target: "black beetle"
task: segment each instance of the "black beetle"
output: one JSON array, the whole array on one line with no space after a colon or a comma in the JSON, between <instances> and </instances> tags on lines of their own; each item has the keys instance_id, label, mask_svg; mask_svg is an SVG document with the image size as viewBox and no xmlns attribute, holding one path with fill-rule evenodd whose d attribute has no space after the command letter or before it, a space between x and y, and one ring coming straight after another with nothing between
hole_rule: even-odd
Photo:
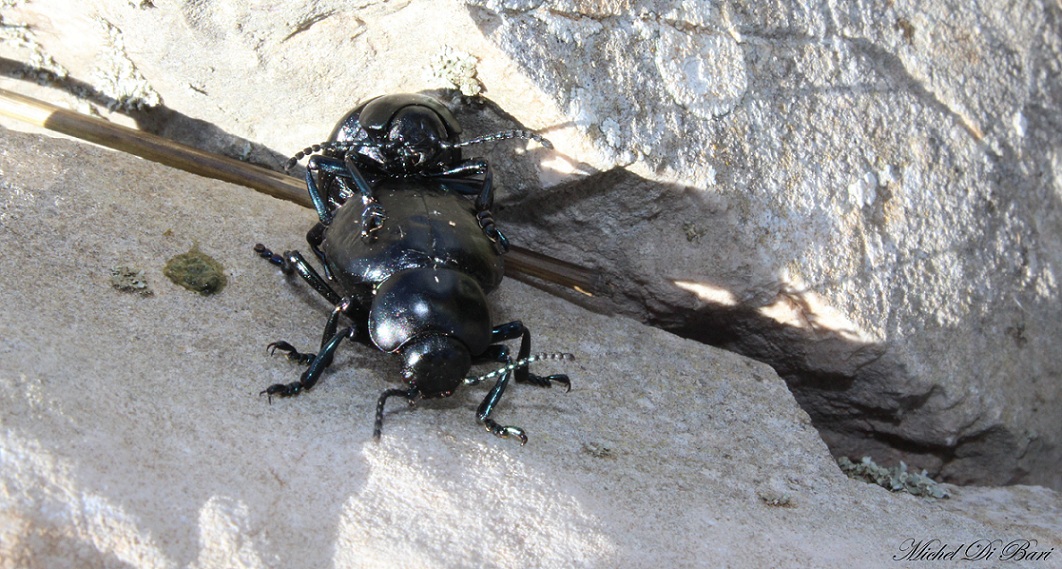
<instances>
[{"instance_id":1,"label":"black beetle","mask_svg":"<svg viewBox=\"0 0 1062 569\"><path fill-rule=\"evenodd\" d=\"M360 106L338 123L330 142L310 147L293 157L293 162L312 152L307 168L307 187L321 221L307 234L307 241L326 269L322 278L297 250L277 255L259 243L254 250L288 273L296 272L333 305L317 354L301 353L284 340L269 344L270 353L286 352L288 358L309 365L298 382L270 385L262 394L291 397L313 387L329 364L340 341L349 338L402 357L402 373L407 387L385 390L378 401L373 437L380 437L384 404L390 396L404 396L412 405L418 398L449 397L459 385L499 378L476 412L478 419L491 433L504 438L514 436L527 443L523 429L497 424L490 416L511 379L549 388L554 381L571 388L567 375L538 376L530 373L527 366L538 359L571 358L571 354L530 354L530 332L519 320L492 327L486 296L501 283L507 242L494 225L490 213L494 193L489 166L484 160L461 160L460 148L474 143L513 138L530 138L546 143L540 136L524 131L507 131L460 143L458 122L442 103L424 95L387 95ZM472 365L492 361L507 364L481 377L467 377ZM503 341L521 339L516 363ZM356 192L362 196L361 209L348 201ZM348 318L352 324L340 330L340 317Z\"/></svg>"},{"instance_id":2,"label":"black beetle","mask_svg":"<svg viewBox=\"0 0 1062 569\"><path fill-rule=\"evenodd\" d=\"M493 177L488 163L481 159L462 160L460 148L471 145L514 138L533 139L551 149L550 143L539 135L525 130L508 130L464 141L460 140L461 127L449 109L435 98L417 94L398 94L377 97L359 106L339 121L328 142L311 146L297 153L285 166L289 169L305 156L310 156L306 169L306 183L312 201L321 221L306 235L311 248L325 266L326 276L330 270L319 249L324 229L330 222L333 211L355 194L360 195L363 206L360 232L368 239L386 220L385 208L374 198L374 188L380 180L391 178L443 178L454 192L478 196L475 202L477 219L484 232L502 253L508 251L508 240L495 226L490 211L493 204Z\"/></svg>"}]
</instances>

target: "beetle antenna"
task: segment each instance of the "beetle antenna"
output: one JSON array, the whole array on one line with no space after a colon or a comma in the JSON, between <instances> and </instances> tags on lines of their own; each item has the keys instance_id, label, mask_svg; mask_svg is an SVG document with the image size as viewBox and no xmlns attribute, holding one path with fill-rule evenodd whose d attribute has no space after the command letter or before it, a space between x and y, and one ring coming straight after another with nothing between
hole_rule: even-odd
<instances>
[{"instance_id":1,"label":"beetle antenna","mask_svg":"<svg viewBox=\"0 0 1062 569\"><path fill-rule=\"evenodd\" d=\"M297 153L285 163L284 169L287 171L294 167L301 159L307 156L324 151L333 150L345 152L354 146L350 141L328 141L319 144L315 144L305 148Z\"/></svg>"},{"instance_id":2,"label":"beetle antenna","mask_svg":"<svg viewBox=\"0 0 1062 569\"><path fill-rule=\"evenodd\" d=\"M415 387L407 389L402 389L398 388L385 390L378 399L374 426L373 437L375 440L379 441L382 431L383 413L386 400L390 397L395 396L401 396L406 398L411 407L415 405L415 400L420 391Z\"/></svg>"},{"instance_id":3,"label":"beetle antenna","mask_svg":"<svg viewBox=\"0 0 1062 569\"><path fill-rule=\"evenodd\" d=\"M467 141L452 144L444 143L444 147L453 148L460 148L477 144L512 139L516 138L521 139L528 139L537 141L544 147L548 149L553 149L552 143L540 135L536 133L526 130L509 130L486 135L474 138Z\"/></svg>"},{"instance_id":4,"label":"beetle antenna","mask_svg":"<svg viewBox=\"0 0 1062 569\"><path fill-rule=\"evenodd\" d=\"M529 356L508 364L493 371L478 377L469 377L464 380L465 385L475 385L483 381L494 378L517 369L524 367L536 361L545 360L571 360L576 359L574 355L570 353L554 352L556 353L542 353Z\"/></svg>"}]
</instances>

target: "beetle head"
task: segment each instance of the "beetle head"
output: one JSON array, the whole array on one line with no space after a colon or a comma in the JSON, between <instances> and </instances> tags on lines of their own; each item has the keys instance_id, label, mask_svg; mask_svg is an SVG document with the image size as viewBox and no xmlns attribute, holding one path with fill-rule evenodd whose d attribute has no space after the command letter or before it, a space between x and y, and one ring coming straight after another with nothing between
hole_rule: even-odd
<instances>
[{"instance_id":1,"label":"beetle head","mask_svg":"<svg viewBox=\"0 0 1062 569\"><path fill-rule=\"evenodd\" d=\"M386 166L400 174L407 175L423 171L440 161L447 135L446 125L435 111L424 106L412 105L400 109L390 121L387 139L382 148Z\"/></svg>"},{"instance_id":2,"label":"beetle head","mask_svg":"<svg viewBox=\"0 0 1062 569\"><path fill-rule=\"evenodd\" d=\"M402 371L404 378L426 398L449 396L463 381L471 366L471 358L468 348L461 342L453 337L437 333L430 333L419 336L403 346L400 351L403 358L403 366Z\"/></svg>"}]
</instances>

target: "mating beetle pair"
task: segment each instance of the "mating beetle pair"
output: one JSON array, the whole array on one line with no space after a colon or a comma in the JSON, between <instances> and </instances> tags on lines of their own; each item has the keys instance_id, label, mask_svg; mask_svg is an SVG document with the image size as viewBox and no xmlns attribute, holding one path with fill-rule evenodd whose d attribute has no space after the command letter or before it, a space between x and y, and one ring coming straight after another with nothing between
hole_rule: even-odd
<instances>
[{"instance_id":1,"label":"mating beetle pair","mask_svg":"<svg viewBox=\"0 0 1062 569\"><path fill-rule=\"evenodd\" d=\"M289 167L308 154L306 185L320 221L307 233L307 242L324 267L323 278L297 250L278 255L258 244L255 250L287 273L295 272L333 305L317 354L302 353L283 340L268 347L308 366L298 382L270 385L262 394L291 397L313 387L333 359L334 352L343 339L351 339L401 357L405 387L385 390L378 400L373 437L380 437L385 401L399 395L413 404L418 398L449 397L459 385L499 378L477 410L477 419L494 435L528 440L521 428L498 424L490 416L511 379L548 388L554 381L571 389L567 375L536 376L526 368L535 360L569 358L570 354L530 354L530 333L519 320L492 327L486 296L501 283L508 241L495 225L491 213L494 195L490 166L482 159L462 160L460 148L473 144L515 138L533 139L548 146L546 139L526 131L506 131L461 142L459 122L441 102L428 96L405 94L378 97L356 108L338 124L329 142L305 149L289 161ZM473 363L499 362L506 365L481 377L467 377ZM503 342L520 338L520 348L515 363ZM351 323L341 329L341 316Z\"/></svg>"}]
</instances>

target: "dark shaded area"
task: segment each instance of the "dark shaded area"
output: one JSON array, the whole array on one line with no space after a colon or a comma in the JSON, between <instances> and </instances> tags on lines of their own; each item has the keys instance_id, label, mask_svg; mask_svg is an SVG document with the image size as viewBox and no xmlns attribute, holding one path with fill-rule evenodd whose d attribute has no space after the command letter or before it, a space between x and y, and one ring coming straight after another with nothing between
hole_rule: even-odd
<instances>
[{"instance_id":1,"label":"dark shaded area","mask_svg":"<svg viewBox=\"0 0 1062 569\"><path fill-rule=\"evenodd\" d=\"M903 165L910 141L924 137L925 160L942 175L920 191L948 193L979 223L972 230L988 243L1013 245L1013 263L985 252L975 238L947 244L968 263L971 308L951 322L913 317L909 327L881 344L852 341L862 336L820 326L812 307L783 285L785 260L761 253L772 227L754 227L767 237L759 242L746 225L748 202L735 201L733 210L691 200L687 188L662 186L621 172L605 172L551 191L547 197L507 200L504 218L517 220L522 240L553 239L564 257L598 269L612 285L609 299L570 299L619 312L692 339L729 349L772 365L785 380L835 455L871 456L884 466L904 461L954 482L1062 484L1057 425L1049 408L1057 403L1057 390L1044 386L1062 373L1052 353L1044 315L1058 312L1050 298L1033 294L1021 276L1046 268L1051 283L1059 265L1058 200L1052 179L1062 88L1060 70L1056 37L1038 30L1016 51L1005 38L978 38L997 61L974 61L962 75L969 90L981 81L1014 81L1025 85L1014 110L975 96L961 103L940 94L955 86L947 79L925 78L905 59L859 30L861 21L880 27L880 14L862 21L855 12L821 14L825 29L808 36L808 14L782 5L763 9L729 4L728 26L741 35L748 88L728 118L695 126L682 121L693 119L641 87L662 85L661 71L625 50L644 54L655 46L626 31L631 18L612 12L592 35L594 46L564 41L550 23L521 8L469 7L481 31L563 104L581 107L580 89L598 91L607 103L589 102L587 115L602 117L618 107L631 116L615 117L621 139L628 130L661 133L653 149L679 153L688 141L714 150L715 184L731 191L757 191L764 176L789 176L788 166L771 162L782 156L813 168L820 159L854 172L865 166L858 150L838 145L825 158L797 150L824 133L815 120L823 106L852 118L837 134L871 145L873 159ZM933 244L906 251L882 271L933 273ZM845 72L829 78L806 70L815 60L810 51L834 41ZM918 292L905 289L922 281L897 279L884 302L917 311L923 304ZM601 146L640 153L642 167L674 166L673 157L608 139ZM900 16L886 22L896 40L910 45L926 35L918 23ZM823 280L806 288L860 290L866 283ZM1057 30L1062 10L1044 5L1042 30ZM895 116L883 98L906 98L914 114ZM1004 265L997 280L979 278L979 261ZM787 253L799 259L801 247L822 260L824 243L801 243ZM650 113L626 100L642 96L662 103ZM882 207L861 212L879 226L889 213ZM896 203L887 184L879 184L877 204ZM977 362L948 365L925 364L939 357ZM561 14L568 17L594 17L595 11L583 8ZM766 317L761 309L777 304L780 321ZM1018 239L1012 234L1014 218L1027 225ZM936 377L934 373L965 373L977 377ZM757 132L749 130L751 112L758 113ZM725 243L729 258L708 249ZM965 342L933 351L935 342ZM895 311L885 310L880 318L896 318ZM590 125L587 136L602 139Z\"/></svg>"},{"instance_id":2,"label":"dark shaded area","mask_svg":"<svg viewBox=\"0 0 1062 569\"><path fill-rule=\"evenodd\" d=\"M727 215L725 206L695 223L682 221L687 212L711 212L689 188L647 180L620 168L541 191L508 195L500 199L501 216L516 242L546 243L564 257L598 272L608 284L607 293L592 298L540 282L553 293L598 312L624 314L681 336L751 357L772 366L783 378L835 456L869 457L886 466L905 461L911 468L955 483L1010 484L1026 481L1032 469L1008 458L1001 450L1019 448L1020 443L1000 425L947 440L948 435L930 427L942 393L930 380L895 371L908 369L902 358L882 343L860 341L816 323L815 308L781 285L769 294L748 291L750 282L782 282L781 268L759 268L761 272L732 277L732 247L715 249L687 245L694 242L721 243L742 239L739 221ZM641 244L629 242L614 230L652 222L654 227L669 227L656 249L697 251L686 266L669 266L647 257ZM736 301L731 305L706 301L674 284L679 277L726 293ZM807 318L795 324L782 324L759 309L780 301Z\"/></svg>"}]
</instances>

